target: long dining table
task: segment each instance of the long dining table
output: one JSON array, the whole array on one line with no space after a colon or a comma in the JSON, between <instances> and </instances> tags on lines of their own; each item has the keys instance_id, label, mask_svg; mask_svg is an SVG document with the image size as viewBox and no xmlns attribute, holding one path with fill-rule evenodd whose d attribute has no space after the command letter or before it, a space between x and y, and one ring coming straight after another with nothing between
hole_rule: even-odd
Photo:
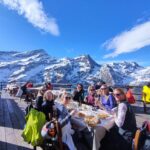
<instances>
[{"instance_id":1,"label":"long dining table","mask_svg":"<svg viewBox=\"0 0 150 150\"><path fill-rule=\"evenodd\" d=\"M105 110L97 109L94 107L84 104L83 103L80 107L79 103L72 101L68 107L68 109L76 109L77 111L76 115L72 117L73 120L78 122L82 125L80 126L87 126L90 132L91 131L93 134L93 146L92 150L99 150L100 146L100 142L104 137L106 133L106 131L109 131L114 125L114 116L109 112ZM89 118L93 119L91 123L87 118L89 119ZM94 121L95 118L95 123Z\"/></svg>"}]
</instances>

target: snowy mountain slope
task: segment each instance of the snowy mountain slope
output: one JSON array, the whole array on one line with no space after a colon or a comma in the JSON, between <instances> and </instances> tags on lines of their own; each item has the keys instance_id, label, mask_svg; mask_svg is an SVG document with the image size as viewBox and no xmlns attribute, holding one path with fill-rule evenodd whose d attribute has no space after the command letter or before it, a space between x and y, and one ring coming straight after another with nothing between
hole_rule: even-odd
<instances>
[{"instance_id":1,"label":"snowy mountain slope","mask_svg":"<svg viewBox=\"0 0 150 150\"><path fill-rule=\"evenodd\" d=\"M39 77L38 80L39 82L43 81L41 76L43 76L43 72L46 66L50 64L48 63L55 61L55 59L50 57L44 50L36 50L32 51L29 51L20 53L16 52L10 53L12 52L8 52L8 56L6 52L1 56L5 57L1 59L0 64L0 81L12 81L16 80L23 81L33 79L35 80L38 76ZM3 53L2 51L1 53Z\"/></svg>"},{"instance_id":2,"label":"snowy mountain slope","mask_svg":"<svg viewBox=\"0 0 150 150\"><path fill-rule=\"evenodd\" d=\"M74 58L67 58L57 59L49 56L44 50L40 49L36 50L21 52L12 51L8 52L4 51L0 51L0 81L10 81L8 82L17 81L24 81L31 80L35 82L42 82L45 80L50 80L53 82L66 83L70 83L75 84L81 82L84 84L91 84L96 82L102 80L112 85L117 85L130 84L137 85L147 82L145 81L150 81L150 67L145 68L139 65L135 62L127 62L113 63L105 64L101 65L96 63L89 55L84 55Z\"/></svg>"},{"instance_id":3,"label":"snowy mountain slope","mask_svg":"<svg viewBox=\"0 0 150 150\"><path fill-rule=\"evenodd\" d=\"M150 82L150 67L146 67L148 68L144 68L132 73L131 76L133 78L135 79L131 81L130 84L133 85L146 84L144 83Z\"/></svg>"}]
</instances>

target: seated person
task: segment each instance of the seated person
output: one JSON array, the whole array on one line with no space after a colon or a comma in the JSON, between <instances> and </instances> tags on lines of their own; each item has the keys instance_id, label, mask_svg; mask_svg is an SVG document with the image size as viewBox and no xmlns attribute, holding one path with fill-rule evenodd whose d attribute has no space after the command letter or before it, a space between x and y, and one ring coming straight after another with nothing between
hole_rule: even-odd
<instances>
[{"instance_id":1,"label":"seated person","mask_svg":"<svg viewBox=\"0 0 150 150\"><path fill-rule=\"evenodd\" d=\"M102 143L103 146L100 148L103 150L107 149L122 150L132 150L132 141L135 135L136 129L136 121L134 113L131 106L126 99L126 98L125 94L123 90L119 88L118 88L114 90L114 95L118 105L116 110L117 110L116 114L115 115L115 126L108 132L108 136L102 141L105 143L105 147ZM109 138L109 142L107 141Z\"/></svg>"},{"instance_id":2,"label":"seated person","mask_svg":"<svg viewBox=\"0 0 150 150\"><path fill-rule=\"evenodd\" d=\"M45 89L48 90L53 90L53 87L51 83L50 82L46 82L48 83L45 83Z\"/></svg>"},{"instance_id":3,"label":"seated person","mask_svg":"<svg viewBox=\"0 0 150 150\"><path fill-rule=\"evenodd\" d=\"M89 86L88 89L88 94L85 98L85 100L86 104L91 105L93 105L94 107L95 103L95 97L96 91L94 86Z\"/></svg>"},{"instance_id":4,"label":"seated person","mask_svg":"<svg viewBox=\"0 0 150 150\"><path fill-rule=\"evenodd\" d=\"M77 84L77 87L73 93L73 100L74 100L78 102L83 103L84 101L84 92L83 85L81 84Z\"/></svg>"},{"instance_id":5,"label":"seated person","mask_svg":"<svg viewBox=\"0 0 150 150\"><path fill-rule=\"evenodd\" d=\"M56 103L56 108L58 109L57 113L58 111L58 120L60 123L62 127L62 141L67 144L70 150L76 150L76 148L73 141L72 136L74 133L74 131L71 126L71 116L75 114L75 112L77 111L73 110L69 113L66 107L67 107L70 102L71 98L71 95L70 94L65 92L65 94L64 92L61 96L61 102L60 104Z\"/></svg>"},{"instance_id":6,"label":"seated person","mask_svg":"<svg viewBox=\"0 0 150 150\"><path fill-rule=\"evenodd\" d=\"M39 111L42 111L42 105L43 101L44 89L43 88L39 90L36 98L35 108Z\"/></svg>"},{"instance_id":7,"label":"seated person","mask_svg":"<svg viewBox=\"0 0 150 150\"><path fill-rule=\"evenodd\" d=\"M102 85L100 89L101 91L100 101L99 102L98 100L96 105L103 109L111 110L112 108L116 107L116 101L113 95L111 94L109 94L109 90L106 84Z\"/></svg>"},{"instance_id":8,"label":"seated person","mask_svg":"<svg viewBox=\"0 0 150 150\"><path fill-rule=\"evenodd\" d=\"M103 84L107 84L103 81L100 81L96 83L95 88L96 90L100 89Z\"/></svg>"},{"instance_id":9,"label":"seated person","mask_svg":"<svg viewBox=\"0 0 150 150\"><path fill-rule=\"evenodd\" d=\"M55 98L53 94L50 90L49 90L45 92L43 98L44 102L42 104L42 108L41 108L43 113L45 114L47 122L48 121L52 120L52 119L54 116L54 110L53 112L54 108L54 100Z\"/></svg>"},{"instance_id":10,"label":"seated person","mask_svg":"<svg viewBox=\"0 0 150 150\"><path fill-rule=\"evenodd\" d=\"M31 98L34 99L34 97L32 93L30 93L32 92L27 89L27 84L28 86L29 82L26 82L25 84L21 86L21 90L23 91L22 95L25 95L25 101L31 101Z\"/></svg>"},{"instance_id":11,"label":"seated person","mask_svg":"<svg viewBox=\"0 0 150 150\"><path fill-rule=\"evenodd\" d=\"M26 86L26 88L32 88L33 87L33 83L32 82L28 82Z\"/></svg>"}]
</instances>

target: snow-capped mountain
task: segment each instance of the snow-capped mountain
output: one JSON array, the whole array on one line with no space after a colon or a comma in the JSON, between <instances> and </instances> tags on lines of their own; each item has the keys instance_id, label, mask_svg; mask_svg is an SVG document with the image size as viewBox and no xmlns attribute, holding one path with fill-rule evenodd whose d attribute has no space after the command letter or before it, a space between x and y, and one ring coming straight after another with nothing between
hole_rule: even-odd
<instances>
[{"instance_id":1,"label":"snow-capped mountain","mask_svg":"<svg viewBox=\"0 0 150 150\"><path fill-rule=\"evenodd\" d=\"M40 83L46 80L51 80L51 82L60 83L70 83L75 84L80 82L84 84L92 84L100 80L104 81L111 85L119 85L130 84L137 85L142 84L145 82L150 81L150 67L145 68L139 65L135 62L127 62L113 63L105 64L101 65L97 63L88 55L84 55L74 58L67 58L57 59L48 55L43 49L21 52L12 51L8 52L4 51L0 51L0 81L10 81L8 82L17 81L24 81L31 80Z\"/></svg>"}]
</instances>

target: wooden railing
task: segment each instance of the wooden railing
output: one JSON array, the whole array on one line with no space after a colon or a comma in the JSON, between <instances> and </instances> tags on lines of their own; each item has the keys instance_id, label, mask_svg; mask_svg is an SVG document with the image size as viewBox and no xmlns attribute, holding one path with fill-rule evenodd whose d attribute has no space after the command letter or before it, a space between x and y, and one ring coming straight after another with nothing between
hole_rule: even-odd
<instances>
[{"instance_id":1,"label":"wooden railing","mask_svg":"<svg viewBox=\"0 0 150 150\"><path fill-rule=\"evenodd\" d=\"M73 87L72 88L72 84L58 83L51 83L54 89L57 90L63 88L67 90L67 91L71 91ZM1 81L0 84L0 90L5 89L3 88L7 88L6 87L8 83L8 82ZM20 86L24 84L26 82L16 82L14 83ZM41 86L45 84L39 83L41 84L37 83L33 83L34 86Z\"/></svg>"},{"instance_id":2,"label":"wooden railing","mask_svg":"<svg viewBox=\"0 0 150 150\"><path fill-rule=\"evenodd\" d=\"M2 91L2 89L6 87L7 83L8 82L0 82L0 91Z\"/></svg>"}]
</instances>

